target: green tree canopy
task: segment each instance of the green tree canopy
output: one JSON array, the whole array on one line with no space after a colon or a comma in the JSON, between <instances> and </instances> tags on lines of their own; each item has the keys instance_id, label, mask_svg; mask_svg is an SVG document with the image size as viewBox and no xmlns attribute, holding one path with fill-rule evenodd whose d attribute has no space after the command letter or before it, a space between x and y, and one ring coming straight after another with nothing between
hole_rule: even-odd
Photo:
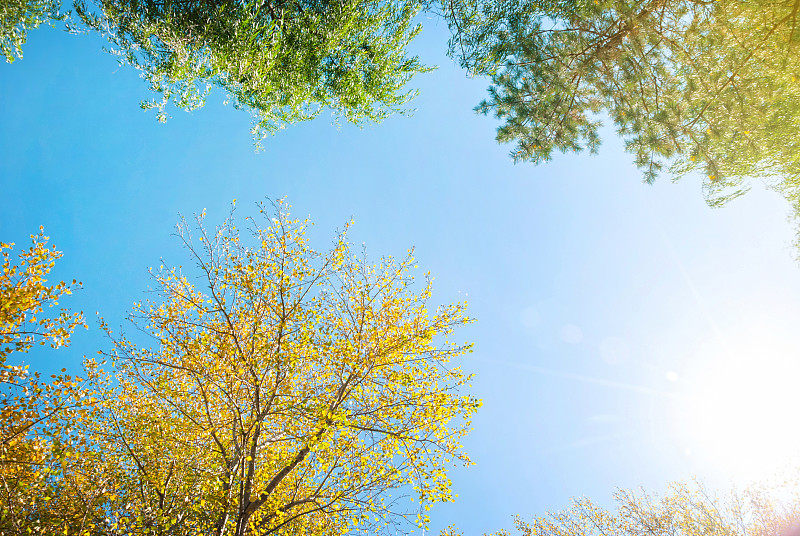
<instances>
[{"instance_id":1,"label":"green tree canopy","mask_svg":"<svg viewBox=\"0 0 800 536\"><path fill-rule=\"evenodd\" d=\"M189 110L200 106L212 85L224 88L235 106L251 110L256 118L254 132L258 138L294 122L314 118L325 106L353 123L382 119L391 113L401 111L414 93L404 87L413 74L424 71L417 58L406 54L406 46L420 28L411 22L421 5L417 1L379 2L372 0L226 0L215 2L200 0L100 0L94 11L81 2L76 3L76 10L84 23L106 35L121 59L137 68L162 100L143 105L158 108L163 119L165 106L170 102Z\"/></svg>"},{"instance_id":2,"label":"green tree canopy","mask_svg":"<svg viewBox=\"0 0 800 536\"><path fill-rule=\"evenodd\" d=\"M61 4L60 0L1 0L0 5L0 54L10 63L16 59L22 57L22 46L26 40L28 30L33 29L43 24L51 24L55 21L60 20L65 16L60 12Z\"/></svg>"},{"instance_id":3,"label":"green tree canopy","mask_svg":"<svg viewBox=\"0 0 800 536\"><path fill-rule=\"evenodd\" d=\"M250 110L255 117L254 134L257 140L291 123L314 118L326 107L353 124L381 120L393 113L407 111L407 103L416 93L405 86L414 74L428 70L413 55L406 54L407 45L421 28L412 21L424 4L419 0L382 1L378 0L224 0L213 2L202 0L76 0L68 12L63 12L60 0L3 0L0 4L0 53L10 62L21 56L28 29L67 18L67 29L85 28L96 30L109 39L112 51L123 62L136 67L160 98L141 104L145 108L158 108L160 121L166 118L165 108L170 102L189 111L202 105L212 86L223 88L235 107Z\"/></svg>"},{"instance_id":4,"label":"green tree canopy","mask_svg":"<svg viewBox=\"0 0 800 536\"><path fill-rule=\"evenodd\" d=\"M502 122L496 139L515 144L510 156L519 161L546 162L554 151L597 151L602 115L610 117L649 183L663 170L676 177L700 170L705 177L704 192L709 203L716 206L746 191L749 178L764 178L799 208L800 160L800 57L797 53L800 33L796 26L800 0L580 0L574 1L502 0L467 4L460 16L449 19L455 34L450 50L471 70L492 75L488 98L476 108L481 112L497 116Z\"/></svg>"}]
</instances>

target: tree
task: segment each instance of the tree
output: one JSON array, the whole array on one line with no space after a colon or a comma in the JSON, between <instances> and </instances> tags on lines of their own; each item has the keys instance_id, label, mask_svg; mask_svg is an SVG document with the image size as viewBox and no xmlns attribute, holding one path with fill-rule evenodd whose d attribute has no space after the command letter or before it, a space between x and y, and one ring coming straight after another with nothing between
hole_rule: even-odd
<instances>
[{"instance_id":1,"label":"tree","mask_svg":"<svg viewBox=\"0 0 800 536\"><path fill-rule=\"evenodd\" d=\"M587 498L574 499L570 508L557 512L550 512L531 521L516 518L515 523L519 536L795 536L800 533L800 498L797 474L787 479L750 485L742 490L734 490L722 495L713 495L700 483L675 482L664 496L653 495L642 491L619 490L614 497L615 511L606 510ZM442 536L455 536L459 534L452 526L442 532ZM507 531L499 531L495 536L510 536Z\"/></svg>"},{"instance_id":2,"label":"tree","mask_svg":"<svg viewBox=\"0 0 800 536\"><path fill-rule=\"evenodd\" d=\"M94 29L108 38L119 61L136 67L161 99L141 103L143 108L157 108L159 121L166 120L165 108L170 102L188 111L202 106L213 85L224 89L234 106L252 111L255 120L253 132L257 140L291 123L315 118L325 107L354 124L382 120L392 113L407 113L406 105L416 92L405 87L413 75L428 70L420 64L417 57L406 54L406 46L421 28L411 21L425 4L419 0L388 2L377 0L276 1L230 0L211 2L200 0L99 0L89 3L74 0L74 12L62 13L60 0L3 0L0 13L0 53L10 62L21 56L27 30L46 22L67 19L67 29Z\"/></svg>"},{"instance_id":3,"label":"tree","mask_svg":"<svg viewBox=\"0 0 800 536\"><path fill-rule=\"evenodd\" d=\"M22 46L26 40L28 30L36 28L42 24L64 19L65 15L60 12L61 2L57 0L1 0L0 5L0 53L9 64L18 58L22 58Z\"/></svg>"},{"instance_id":4,"label":"tree","mask_svg":"<svg viewBox=\"0 0 800 536\"><path fill-rule=\"evenodd\" d=\"M52 393L56 386L39 384L39 374L30 374L25 366L7 364L7 358L12 352L25 353L36 344L49 344L54 348L67 345L75 326L86 326L81 313L74 313L63 307L54 318L45 314L45 310L58 305L59 298L70 294L79 284L74 279L71 285L62 281L53 285L47 285L47 275L62 254L53 247L49 248L41 227L38 235L31 235L33 246L19 253L17 263L12 263L10 252L14 244L0 243L0 252L3 258L0 276L0 387L3 395L0 399L0 417L2 424L0 447L4 460L8 460L7 450L34 431L38 424L48 419L53 411L52 405L53 399L60 399Z\"/></svg>"},{"instance_id":5,"label":"tree","mask_svg":"<svg viewBox=\"0 0 800 536\"><path fill-rule=\"evenodd\" d=\"M116 335L111 360L114 376L95 382L100 399L96 410L77 425L93 447L69 468L87 488L104 491L94 504L99 514L84 525L102 534L201 534L205 535L286 534L339 535L358 528L375 532L426 520L425 511L435 502L452 500L446 467L470 461L459 444L480 401L461 393L471 378L448 363L470 348L447 340L453 329L468 322L462 303L440 308L431 316L425 304L431 293L430 282L416 290L410 275L414 261L385 259L374 266L352 251L343 232L336 237L332 250L323 254L310 249L304 237L307 224L290 218L283 203L277 202L274 215L264 208L266 227L251 218L249 246L231 217L214 232L182 222L178 233L197 267L199 286L177 268L161 268L154 273L156 299L136 305L133 315L142 340Z\"/></svg>"},{"instance_id":6,"label":"tree","mask_svg":"<svg viewBox=\"0 0 800 536\"><path fill-rule=\"evenodd\" d=\"M0 243L3 260L0 276L0 534L52 534L73 526L79 526L83 507L61 493L68 485L63 468L66 459L85 446L81 438L68 432L69 426L88 413L92 403L89 391L83 390L83 379L65 374L66 368L45 383L39 373L29 373L27 365L7 363L9 356L25 353L37 344L48 344L54 348L68 345L74 328L86 325L81 314L62 307L55 316L48 316L45 311L58 305L58 300L80 286L77 281L48 284L47 276L62 253L47 245L48 239L41 228L38 235L31 235L33 246L18 253L18 262L12 262L10 253L14 244Z\"/></svg>"},{"instance_id":7,"label":"tree","mask_svg":"<svg viewBox=\"0 0 800 536\"><path fill-rule=\"evenodd\" d=\"M420 29L412 21L422 4L416 0L389 2L370 0L269 0L226 0L215 2L196 0L98 0L99 9L95 13L79 0L74 7L86 26L100 31L109 38L121 60L137 68L162 100L142 104L147 108L158 108L160 119L165 119L164 107L170 102L188 110L201 106L212 85L224 88L236 107L253 111L257 139L297 121L312 119L325 107L355 124L381 120L391 113L402 111L414 93L404 87L414 74L425 70L414 56L406 55L406 46Z\"/></svg>"},{"instance_id":8,"label":"tree","mask_svg":"<svg viewBox=\"0 0 800 536\"><path fill-rule=\"evenodd\" d=\"M800 0L751 1L747 0L581 0L577 1L509 0L483 3L467 2L459 17L449 18L456 34L450 49L470 69L492 75L488 97L476 109L485 114L494 113L502 122L496 137L500 142L516 144L510 155L517 161L541 162L550 159L553 151L597 151L602 113L611 118L648 183L665 169L676 178L693 171L703 171L705 199L715 207L745 192L749 178L764 178L800 211L800 146L795 134L800 124L800 58L796 52L800 34L796 27Z\"/></svg>"},{"instance_id":9,"label":"tree","mask_svg":"<svg viewBox=\"0 0 800 536\"><path fill-rule=\"evenodd\" d=\"M54 348L67 345L71 334L76 326L86 326L81 313L73 313L63 307L54 318L43 314L45 310L58 305L58 301L62 296L69 295L81 284L74 279L70 285L62 281L53 285L47 285L47 276L57 261L63 254L47 244L49 238L43 234L43 227L37 235L31 235L32 246L18 255L19 263L11 263L10 252L14 244L0 243L0 253L2 253L2 272L0 276L0 357L3 361L12 351L26 352L36 344L49 344Z\"/></svg>"}]
</instances>

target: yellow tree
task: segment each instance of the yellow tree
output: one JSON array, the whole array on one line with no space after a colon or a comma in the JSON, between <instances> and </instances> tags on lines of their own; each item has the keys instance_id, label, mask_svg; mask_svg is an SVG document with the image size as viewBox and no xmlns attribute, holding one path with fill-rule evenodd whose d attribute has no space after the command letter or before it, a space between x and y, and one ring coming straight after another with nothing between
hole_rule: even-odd
<instances>
[{"instance_id":1,"label":"yellow tree","mask_svg":"<svg viewBox=\"0 0 800 536\"><path fill-rule=\"evenodd\" d=\"M468 351L470 346L449 341L452 330L468 322L461 303L429 311L430 281L417 289L410 274L415 267L412 257L369 264L364 255L355 255L342 231L328 253L311 250L304 236L308 223L290 218L282 201L272 211L262 207L263 220L248 219L249 237L241 237L232 216L212 233L202 226L202 214L194 227L182 221L178 234L198 267L199 283L174 267L153 271L157 299L135 305L133 319L150 342L120 336L111 355L116 379L107 385L91 431L97 454L91 465L109 481L103 531L114 534L201 534L205 535L298 534L393 533L399 526L427 523L426 511L434 503L452 499L446 468L458 463L471 463L459 444L480 401L463 393L471 378L449 362Z\"/></svg>"},{"instance_id":2,"label":"yellow tree","mask_svg":"<svg viewBox=\"0 0 800 536\"><path fill-rule=\"evenodd\" d=\"M30 235L33 243L30 248L19 253L18 263L12 263L10 252L14 244L0 243L0 251L2 255L2 274L0 274L0 357L5 363L5 359L12 351L26 352L36 344L49 344L54 348L68 344L70 335L75 327L85 325L81 313L72 313L63 307L54 318L44 314L45 310L58 305L58 301L62 296L71 294L80 284L73 280L70 285L62 281L52 285L47 285L47 276L57 260L62 257L62 253L47 244L48 238L41 227L38 235Z\"/></svg>"},{"instance_id":3,"label":"yellow tree","mask_svg":"<svg viewBox=\"0 0 800 536\"><path fill-rule=\"evenodd\" d=\"M38 235L31 235L32 245L18 254L18 261L12 262L11 250L14 244L0 243L2 255L2 271L0 275L0 535L50 533L54 530L68 527L75 518L77 507L59 494L62 487L64 459L81 448L80 440L64 432L74 418L86 413L91 402L81 388L83 380L64 374L66 369L46 382L19 362L12 364L7 362L9 356L25 353L37 344L48 344L54 348L68 345L74 328L85 325L82 314L62 308L54 316L46 313L58 304L58 300L80 286L78 282L48 284L48 274L62 254L47 243L48 239L41 228Z\"/></svg>"}]
</instances>

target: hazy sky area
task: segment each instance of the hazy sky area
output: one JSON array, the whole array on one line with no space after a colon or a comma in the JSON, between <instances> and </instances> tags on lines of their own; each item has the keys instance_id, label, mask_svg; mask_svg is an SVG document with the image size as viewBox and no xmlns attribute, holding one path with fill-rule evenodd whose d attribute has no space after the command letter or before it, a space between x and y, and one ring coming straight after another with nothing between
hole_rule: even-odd
<instances>
[{"instance_id":1,"label":"hazy sky area","mask_svg":"<svg viewBox=\"0 0 800 536\"><path fill-rule=\"evenodd\" d=\"M40 225L65 256L55 267L56 279L81 279L85 288L62 303L86 313L92 329L79 332L67 350L34 349L26 358L33 368L49 373L65 365L77 373L82 357L110 347L95 325L95 310L115 327L150 285L148 266L189 264L173 232L179 214L189 216L206 208L211 227L225 218L235 197L239 219L257 212L256 201L287 196L295 215L313 219L312 245L324 250L349 217L355 220L351 241L366 244L370 257L401 256L414 246L421 277L428 269L435 279L433 305L466 299L475 322L457 335L476 344L462 366L475 374L474 393L484 401L465 444L476 465L451 472L458 502L433 509L429 535L452 523L470 535L512 527L513 515L531 516L567 506L572 496L586 495L607 506L615 487L639 487L662 492L669 481L696 475L716 484L761 474L791 454L785 449L798 443L795 404L800 316L800 270L791 247L794 232L783 199L757 185L753 192L717 211L705 206L698 177L672 184L667 177L648 187L609 129L599 156L559 156L546 165L514 164L494 139L495 120L473 114L488 82L470 78L444 55L448 30L440 23L425 20L426 28L413 46L425 64L441 67L412 81L420 91L415 114L359 129L348 124L333 126L327 113L311 123L295 125L265 141L262 153L253 151L248 114L223 105L224 95L214 92L205 108L190 114L173 109L166 125L139 108L139 101L153 97L132 67L120 67L95 36L74 36L47 28L31 31L22 60L0 66L0 240L25 248Z\"/></svg>"}]
</instances>

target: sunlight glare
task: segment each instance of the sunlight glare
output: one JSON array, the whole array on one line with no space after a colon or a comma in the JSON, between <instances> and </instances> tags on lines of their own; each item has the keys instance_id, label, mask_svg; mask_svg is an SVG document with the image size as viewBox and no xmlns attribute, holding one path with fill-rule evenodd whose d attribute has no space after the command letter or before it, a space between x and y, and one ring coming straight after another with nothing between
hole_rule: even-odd
<instances>
[{"instance_id":1,"label":"sunlight glare","mask_svg":"<svg viewBox=\"0 0 800 536\"><path fill-rule=\"evenodd\" d=\"M711 359L713 363L701 374L690 403L688 422L691 437L709 460L732 479L752 480L766 477L781 466L795 461L800 443L800 427L798 423L797 381L800 376L800 358L791 344L781 344L767 336L736 341L735 350Z\"/></svg>"}]
</instances>

